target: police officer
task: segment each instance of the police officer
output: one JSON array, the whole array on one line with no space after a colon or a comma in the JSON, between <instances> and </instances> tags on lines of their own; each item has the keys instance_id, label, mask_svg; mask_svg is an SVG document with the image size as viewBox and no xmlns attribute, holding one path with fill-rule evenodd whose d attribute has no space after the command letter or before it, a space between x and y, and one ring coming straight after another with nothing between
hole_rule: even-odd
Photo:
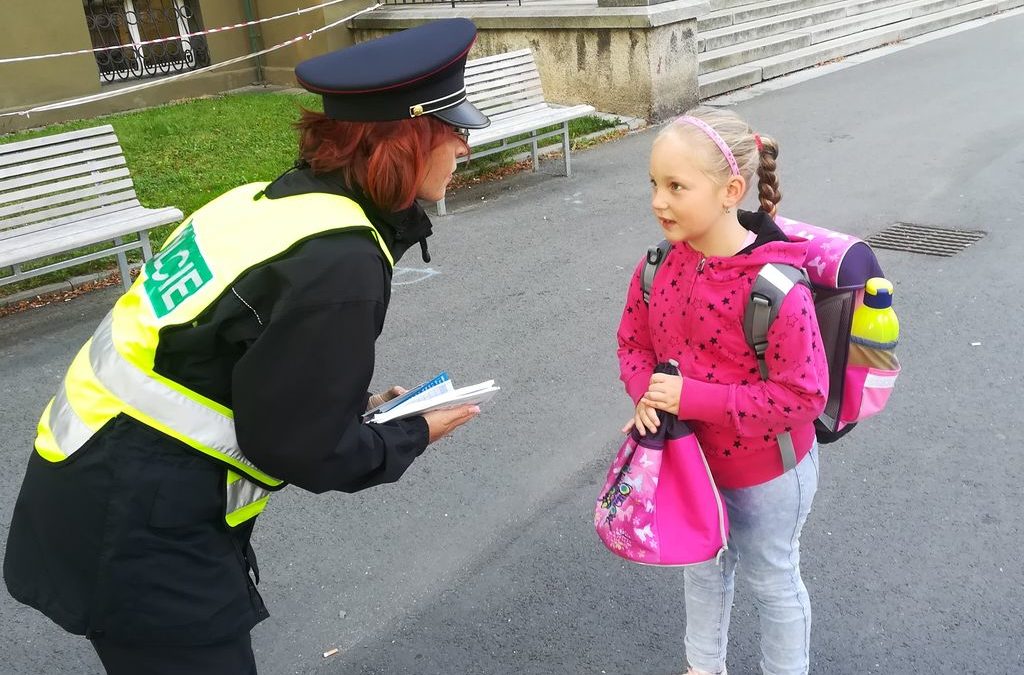
<instances>
[{"instance_id":1,"label":"police officer","mask_svg":"<svg viewBox=\"0 0 1024 675\"><path fill-rule=\"evenodd\" d=\"M182 223L74 359L57 394L44 411L10 528L3 574L13 598L38 609L68 631L89 637L108 673L256 673L249 631L268 614L256 589L260 572L249 540L255 520L273 493L289 483L315 493L333 490L351 492L397 480L426 446L472 418L478 410L470 406L378 425L360 421L365 409L402 391L398 387L371 398L367 390L374 370L374 344L387 314L393 265L410 247L419 243L426 261L431 222L414 200L442 198L458 157L468 152L465 129L486 127L488 120L465 99L464 65L477 31L471 21L454 19L439 21L305 61L295 71L301 85L323 96L324 114L304 111L299 122L301 162L274 182L241 186L211 201Z\"/></svg>"}]
</instances>

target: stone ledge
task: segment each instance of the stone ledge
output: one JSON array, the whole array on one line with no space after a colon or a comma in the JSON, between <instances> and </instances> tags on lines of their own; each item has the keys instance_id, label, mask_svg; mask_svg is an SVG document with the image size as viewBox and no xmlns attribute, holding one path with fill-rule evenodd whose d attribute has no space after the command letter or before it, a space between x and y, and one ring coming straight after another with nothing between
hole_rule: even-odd
<instances>
[{"instance_id":1,"label":"stone ledge","mask_svg":"<svg viewBox=\"0 0 1024 675\"><path fill-rule=\"evenodd\" d=\"M645 6L599 7L595 4L538 5L530 4L512 7L475 4L464 4L454 9L446 5L427 7L420 5L407 5L399 7L386 6L352 20L350 26L355 29L406 29L434 19L461 17L471 19L481 30L508 29L578 29L645 28L658 27L700 17L710 12L709 0L670 0L659 4Z\"/></svg>"}]
</instances>

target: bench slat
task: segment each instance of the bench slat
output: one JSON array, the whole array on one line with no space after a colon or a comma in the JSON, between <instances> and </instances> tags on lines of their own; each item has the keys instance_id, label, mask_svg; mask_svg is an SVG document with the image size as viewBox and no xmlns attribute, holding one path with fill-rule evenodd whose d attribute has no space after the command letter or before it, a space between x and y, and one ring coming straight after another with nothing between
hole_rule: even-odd
<instances>
[{"instance_id":1,"label":"bench slat","mask_svg":"<svg viewBox=\"0 0 1024 675\"><path fill-rule=\"evenodd\" d=\"M40 161L6 167L0 174L0 186L2 181L14 177L48 170L76 164L81 164L113 156L123 156L120 146L113 145L83 152L78 155L53 158Z\"/></svg>"},{"instance_id":2,"label":"bench slat","mask_svg":"<svg viewBox=\"0 0 1024 675\"><path fill-rule=\"evenodd\" d=\"M471 145L481 145L517 135L531 132L545 127L557 125L588 114L594 111L594 107L587 105L581 105L568 108L550 108L546 110L534 110L522 115L517 115L497 121L490 127L480 130L480 133L471 135Z\"/></svg>"},{"instance_id":3,"label":"bench slat","mask_svg":"<svg viewBox=\"0 0 1024 675\"><path fill-rule=\"evenodd\" d=\"M524 97L520 99L506 99L503 103L489 106L480 109L490 117L498 116L510 113L514 111L539 105L547 105L544 101L535 97Z\"/></svg>"},{"instance_id":4,"label":"bench slat","mask_svg":"<svg viewBox=\"0 0 1024 675\"><path fill-rule=\"evenodd\" d=\"M467 61L466 65L467 69L474 66L482 65L515 57L526 55L532 58L533 54L532 50L528 48L477 58Z\"/></svg>"},{"instance_id":5,"label":"bench slat","mask_svg":"<svg viewBox=\"0 0 1024 675\"><path fill-rule=\"evenodd\" d=\"M43 146L68 142L73 140L106 134L114 134L112 125L100 126L52 135L39 137L22 141L14 142L0 145L0 156Z\"/></svg>"},{"instance_id":6,"label":"bench slat","mask_svg":"<svg viewBox=\"0 0 1024 675\"><path fill-rule=\"evenodd\" d=\"M503 90L542 88L542 83L536 72L511 74L505 78L491 80L485 83L474 85L467 93L467 97L473 102L493 97Z\"/></svg>"},{"instance_id":7,"label":"bench slat","mask_svg":"<svg viewBox=\"0 0 1024 675\"><path fill-rule=\"evenodd\" d=\"M542 88L542 81L534 70L533 72L512 73L500 79L493 79L483 83L479 83L467 89L467 97L472 101L493 97L495 91L517 87L521 89Z\"/></svg>"},{"instance_id":8,"label":"bench slat","mask_svg":"<svg viewBox=\"0 0 1024 675\"><path fill-rule=\"evenodd\" d=\"M149 209L136 204L123 203L105 207L112 210L106 213L90 213L86 218L79 215L78 219L60 224L55 220L35 224L31 226L0 232L0 241L5 241L4 248L24 246L24 242L34 241L41 237L52 239L97 230L97 224L117 224L129 221L144 219L157 209Z\"/></svg>"},{"instance_id":9,"label":"bench slat","mask_svg":"<svg viewBox=\"0 0 1024 675\"><path fill-rule=\"evenodd\" d=\"M14 214L23 213L27 211L45 208L101 195L134 188L132 180L129 178L116 181L103 185L101 189L95 186L54 195L39 199L19 203L8 206L0 207L0 223L4 223L3 219Z\"/></svg>"},{"instance_id":10,"label":"bench slat","mask_svg":"<svg viewBox=\"0 0 1024 675\"><path fill-rule=\"evenodd\" d=\"M505 78L491 80L485 83L479 83L467 89L467 97L475 105L477 101L482 101L494 97L504 91L513 91L524 89L542 89L542 83L538 75L534 72L512 74Z\"/></svg>"},{"instance_id":11,"label":"bench slat","mask_svg":"<svg viewBox=\"0 0 1024 675\"><path fill-rule=\"evenodd\" d=\"M81 226L71 230L57 232L43 231L5 241L3 248L0 252L0 266L7 266L81 248L89 245L111 240L117 237L153 228L160 225L179 222L182 216L177 209L167 208L165 209L144 209L145 212L120 220L109 221L109 216L80 221Z\"/></svg>"},{"instance_id":12,"label":"bench slat","mask_svg":"<svg viewBox=\"0 0 1024 675\"><path fill-rule=\"evenodd\" d=\"M466 81L475 81L484 80L509 70L527 67L537 70L534 60L528 55L521 58L506 62L490 64L475 68L471 68L467 65L465 76Z\"/></svg>"},{"instance_id":13,"label":"bench slat","mask_svg":"<svg viewBox=\"0 0 1024 675\"><path fill-rule=\"evenodd\" d=\"M467 86L476 86L494 79L499 79L509 74L525 72L529 72L539 76L539 72L534 62L528 60L521 63L513 64L485 72L467 73L465 80Z\"/></svg>"},{"instance_id":14,"label":"bench slat","mask_svg":"<svg viewBox=\"0 0 1024 675\"><path fill-rule=\"evenodd\" d=\"M116 183L116 179L126 178L130 181L129 172L127 167L115 169L77 178L67 179L55 184L41 185L34 187L0 194L0 204L9 204L38 196L50 194L88 185L94 186L95 194L102 194L119 188L109 187ZM115 183L110 183L106 181L115 181Z\"/></svg>"},{"instance_id":15,"label":"bench slat","mask_svg":"<svg viewBox=\"0 0 1024 675\"><path fill-rule=\"evenodd\" d=\"M543 91L539 83L529 87L523 87L518 84L489 92L485 95L471 101L475 106L486 114L486 110L510 103L526 100L539 103L544 102Z\"/></svg>"},{"instance_id":16,"label":"bench slat","mask_svg":"<svg viewBox=\"0 0 1024 675\"><path fill-rule=\"evenodd\" d=\"M486 128L488 129L492 126L500 126L508 122L508 120L539 112L545 112L553 106L545 102L532 104L527 107L513 110L502 113L496 114L491 117L492 125Z\"/></svg>"},{"instance_id":17,"label":"bench slat","mask_svg":"<svg viewBox=\"0 0 1024 675\"><path fill-rule=\"evenodd\" d=\"M484 112L490 117L505 115L521 109L537 106L548 107L547 103L541 99L531 98L524 98L519 100L510 99L499 105L489 106Z\"/></svg>"},{"instance_id":18,"label":"bench slat","mask_svg":"<svg viewBox=\"0 0 1024 675\"><path fill-rule=\"evenodd\" d=\"M58 180L85 174L94 174L98 175L101 171L126 165L124 157L120 155L116 157L98 160L85 164L76 164L53 170L32 174L9 180L0 180L0 193L10 190L36 185L50 184Z\"/></svg>"},{"instance_id":19,"label":"bench slat","mask_svg":"<svg viewBox=\"0 0 1024 675\"><path fill-rule=\"evenodd\" d=\"M77 140L72 142L46 146L8 154L0 155L0 170L4 167L42 159L47 159L92 148L115 145L119 145L115 136L111 135L105 135Z\"/></svg>"},{"instance_id":20,"label":"bench slat","mask_svg":"<svg viewBox=\"0 0 1024 675\"><path fill-rule=\"evenodd\" d=\"M43 229L93 216L120 211L141 206L133 189L84 201L80 201L59 207L35 212L1 222L0 227L6 226L7 229L0 229L0 240L21 234Z\"/></svg>"}]
</instances>

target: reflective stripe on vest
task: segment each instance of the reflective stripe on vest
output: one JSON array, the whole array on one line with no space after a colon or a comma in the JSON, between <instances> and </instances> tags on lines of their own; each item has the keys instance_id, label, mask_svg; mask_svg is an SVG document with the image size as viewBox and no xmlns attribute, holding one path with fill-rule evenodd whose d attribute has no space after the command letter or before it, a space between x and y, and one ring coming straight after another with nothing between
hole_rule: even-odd
<instances>
[{"instance_id":1,"label":"reflective stripe on vest","mask_svg":"<svg viewBox=\"0 0 1024 675\"><path fill-rule=\"evenodd\" d=\"M266 182L238 187L205 205L176 229L158 255L145 264L138 279L107 315L73 361L56 396L45 409L39 423L35 449L45 460L61 461L80 449L100 428L119 415L126 414L222 463L226 468L226 520L232 528L256 516L264 508L271 490L282 487L284 483L249 463L238 444L231 409L153 371L162 329L193 323L212 305L231 290L236 280L251 269L284 254L309 238L337 231L363 228L377 243L389 265L394 262L384 242L355 202L339 195L316 193L272 200L261 196Z\"/></svg>"},{"instance_id":2,"label":"reflective stripe on vest","mask_svg":"<svg viewBox=\"0 0 1024 675\"><path fill-rule=\"evenodd\" d=\"M233 528L256 516L262 511L270 497L271 492L229 470L227 474L226 499L226 513L225 518L228 525Z\"/></svg>"}]
</instances>

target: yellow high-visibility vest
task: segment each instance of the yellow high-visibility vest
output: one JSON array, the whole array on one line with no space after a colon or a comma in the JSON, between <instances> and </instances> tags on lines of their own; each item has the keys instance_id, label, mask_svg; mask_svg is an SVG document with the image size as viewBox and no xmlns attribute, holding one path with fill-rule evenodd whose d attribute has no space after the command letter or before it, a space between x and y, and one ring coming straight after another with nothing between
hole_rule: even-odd
<instances>
[{"instance_id":1,"label":"yellow high-visibility vest","mask_svg":"<svg viewBox=\"0 0 1024 675\"><path fill-rule=\"evenodd\" d=\"M44 410L38 426L35 449L42 458L55 463L70 457L112 418L124 413L225 465L227 488L226 524L234 528L261 513L272 491L284 486L282 481L262 471L247 460L236 439L232 410L153 371L162 329L194 323L205 310L219 300L244 273L314 237L343 230L364 229L374 238L391 267L395 263L383 240L356 202L340 195L314 193L271 199L261 196L267 183L254 183L235 188L200 208L173 232L159 253L146 263L129 291L121 297L74 359L60 389Z\"/></svg>"}]
</instances>

